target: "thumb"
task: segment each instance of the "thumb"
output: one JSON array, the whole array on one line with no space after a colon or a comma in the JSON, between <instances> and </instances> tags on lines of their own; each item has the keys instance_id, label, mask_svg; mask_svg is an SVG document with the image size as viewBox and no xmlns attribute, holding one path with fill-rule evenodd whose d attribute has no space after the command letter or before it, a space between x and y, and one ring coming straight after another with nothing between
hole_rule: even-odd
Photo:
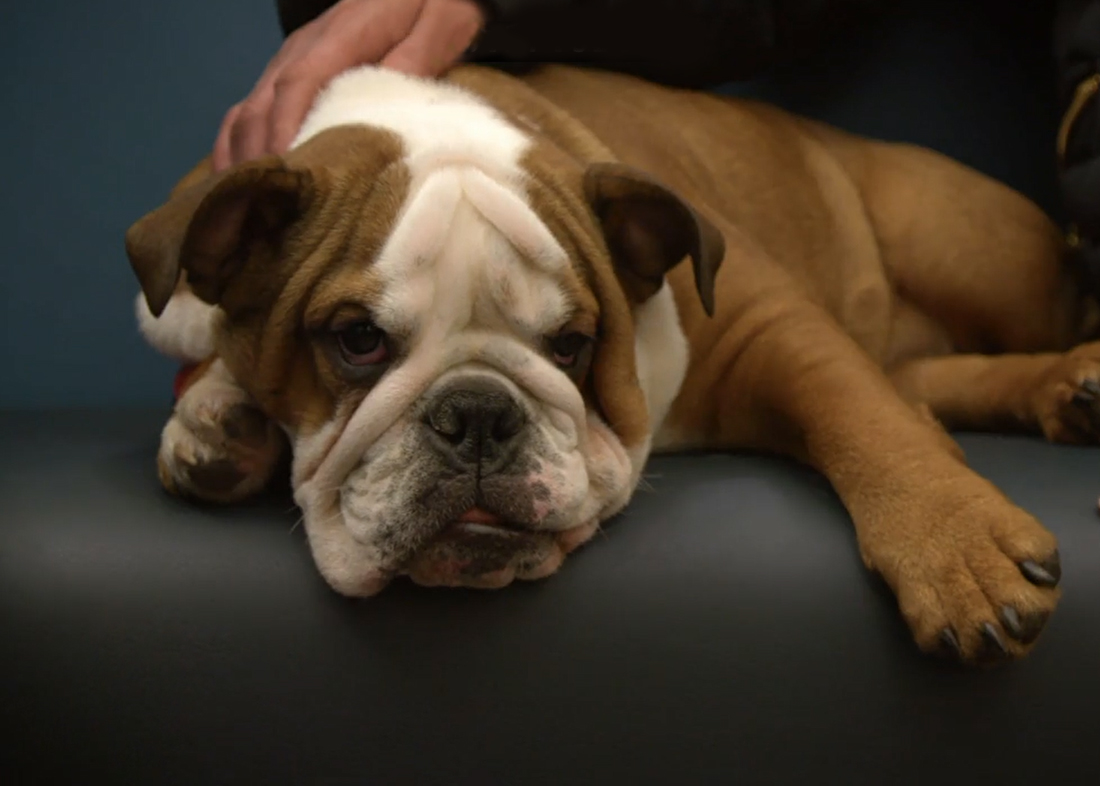
<instances>
[{"instance_id":1,"label":"thumb","mask_svg":"<svg viewBox=\"0 0 1100 786\"><path fill-rule=\"evenodd\" d=\"M483 12L475 0L427 0L409 35L392 49L381 61L381 66L412 75L430 77L438 76L454 64L472 44L485 21Z\"/></svg>"}]
</instances>

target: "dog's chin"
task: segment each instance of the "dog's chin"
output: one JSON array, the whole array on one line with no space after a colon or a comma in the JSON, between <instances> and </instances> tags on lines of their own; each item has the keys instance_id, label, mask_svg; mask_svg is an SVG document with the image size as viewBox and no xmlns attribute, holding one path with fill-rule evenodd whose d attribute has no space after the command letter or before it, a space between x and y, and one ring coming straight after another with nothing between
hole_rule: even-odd
<instances>
[{"instance_id":1,"label":"dog's chin","mask_svg":"<svg viewBox=\"0 0 1100 786\"><path fill-rule=\"evenodd\" d=\"M517 580L532 581L548 577L558 570L569 553L591 537L597 526L595 522L555 532L529 530L475 510L449 525L424 548L417 553L403 572L416 584L426 587L460 587L482 589L502 588Z\"/></svg>"}]
</instances>

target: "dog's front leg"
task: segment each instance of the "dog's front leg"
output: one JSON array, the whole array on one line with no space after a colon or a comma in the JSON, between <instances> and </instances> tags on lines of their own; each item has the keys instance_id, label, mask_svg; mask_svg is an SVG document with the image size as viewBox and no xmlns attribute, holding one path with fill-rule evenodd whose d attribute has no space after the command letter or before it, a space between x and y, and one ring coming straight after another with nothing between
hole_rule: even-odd
<instances>
[{"instance_id":1,"label":"dog's front leg","mask_svg":"<svg viewBox=\"0 0 1100 786\"><path fill-rule=\"evenodd\" d=\"M288 450L286 439L275 423L266 417L234 379L221 361L216 359L200 366L192 375L179 397L171 417L163 429L157 461L160 480L169 493L215 503L231 503L241 501L262 491L271 480Z\"/></svg>"},{"instance_id":2,"label":"dog's front leg","mask_svg":"<svg viewBox=\"0 0 1100 786\"><path fill-rule=\"evenodd\" d=\"M752 395L756 414L768 417L782 439L770 446L804 459L828 477L853 519L864 564L881 575L896 594L900 608L921 650L948 654L968 662L986 662L1024 654L1035 641L1058 600L1060 571L1055 537L987 481L968 468L943 432L900 397L885 375L828 316L806 304L771 317L767 326L752 332L752 342L743 349L727 381L731 393Z\"/></svg>"}]
</instances>

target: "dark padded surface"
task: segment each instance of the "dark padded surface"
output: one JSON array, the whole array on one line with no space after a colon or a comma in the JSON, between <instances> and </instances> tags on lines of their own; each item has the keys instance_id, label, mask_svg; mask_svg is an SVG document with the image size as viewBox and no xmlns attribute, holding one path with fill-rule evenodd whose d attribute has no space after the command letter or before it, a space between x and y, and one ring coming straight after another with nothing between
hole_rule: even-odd
<instances>
[{"instance_id":1,"label":"dark padded surface","mask_svg":"<svg viewBox=\"0 0 1100 786\"><path fill-rule=\"evenodd\" d=\"M328 783L341 776L355 783L1061 783L1094 771L1100 728L1100 522L1094 508L1100 488L1100 451L1052 447L1034 440L965 436L970 461L1055 531L1063 547L1066 596L1037 651L1026 661L998 671L968 674L916 655L889 596L862 569L846 517L823 479L783 461L731 455L656 459L633 506L550 580L493 593L393 588L372 601L349 602L330 593L316 573L286 498L219 513L172 501L157 489L153 457L162 411L0 416L0 684L1 760L6 783L91 782L103 775L115 783Z\"/></svg>"}]
</instances>

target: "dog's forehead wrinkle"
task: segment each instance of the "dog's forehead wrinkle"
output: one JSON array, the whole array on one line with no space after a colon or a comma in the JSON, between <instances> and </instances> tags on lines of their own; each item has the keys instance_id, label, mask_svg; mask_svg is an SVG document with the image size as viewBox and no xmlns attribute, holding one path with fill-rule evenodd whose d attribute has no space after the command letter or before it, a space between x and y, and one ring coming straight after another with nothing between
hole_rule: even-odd
<instances>
[{"instance_id":1,"label":"dog's forehead wrinkle","mask_svg":"<svg viewBox=\"0 0 1100 786\"><path fill-rule=\"evenodd\" d=\"M392 322L384 327L421 335L426 342L472 330L506 331L529 342L559 327L571 310L560 278L568 271L565 267L552 271L530 264L514 245L466 199L452 189L436 188L436 194L417 194L382 253L377 267L388 280L378 311ZM424 190L434 188L430 182ZM430 202L439 206L431 210Z\"/></svg>"},{"instance_id":2,"label":"dog's forehead wrinkle","mask_svg":"<svg viewBox=\"0 0 1100 786\"><path fill-rule=\"evenodd\" d=\"M561 272L569 263L568 256L537 212L531 206L525 182L518 186L497 180L477 168L468 167L463 170L462 185L464 194L484 218L513 246L525 262L548 272Z\"/></svg>"}]
</instances>

